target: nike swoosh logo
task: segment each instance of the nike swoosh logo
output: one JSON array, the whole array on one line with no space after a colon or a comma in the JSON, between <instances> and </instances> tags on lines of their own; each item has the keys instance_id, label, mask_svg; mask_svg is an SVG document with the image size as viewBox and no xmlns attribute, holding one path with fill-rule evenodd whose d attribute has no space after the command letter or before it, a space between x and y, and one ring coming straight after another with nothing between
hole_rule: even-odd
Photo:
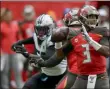
<instances>
[{"instance_id":1,"label":"nike swoosh logo","mask_svg":"<svg viewBox=\"0 0 110 89\"><path fill-rule=\"evenodd\" d=\"M45 81L49 78L47 77L43 78L40 80Z\"/></svg>"}]
</instances>

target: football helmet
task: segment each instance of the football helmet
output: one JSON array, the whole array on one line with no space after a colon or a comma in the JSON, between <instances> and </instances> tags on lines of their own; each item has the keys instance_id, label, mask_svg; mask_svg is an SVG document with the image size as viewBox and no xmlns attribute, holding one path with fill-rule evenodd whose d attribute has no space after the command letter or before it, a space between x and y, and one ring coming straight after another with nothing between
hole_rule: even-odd
<instances>
[{"instance_id":1,"label":"football helmet","mask_svg":"<svg viewBox=\"0 0 110 89\"><path fill-rule=\"evenodd\" d=\"M36 19L34 29L37 36L40 40L45 40L46 37L50 35L51 35L52 30L55 28L55 22L51 16L46 14L43 14L41 15Z\"/></svg>"},{"instance_id":2,"label":"football helmet","mask_svg":"<svg viewBox=\"0 0 110 89\"><path fill-rule=\"evenodd\" d=\"M86 5L81 9L80 9L78 14L81 22L90 27L91 28L95 28L99 21L99 13L95 7L90 5Z\"/></svg>"},{"instance_id":3,"label":"football helmet","mask_svg":"<svg viewBox=\"0 0 110 89\"><path fill-rule=\"evenodd\" d=\"M77 13L78 15L79 8L75 8L71 9L67 14L66 13L63 19L64 22L66 26L73 26L80 25L80 22L79 24Z\"/></svg>"}]
</instances>

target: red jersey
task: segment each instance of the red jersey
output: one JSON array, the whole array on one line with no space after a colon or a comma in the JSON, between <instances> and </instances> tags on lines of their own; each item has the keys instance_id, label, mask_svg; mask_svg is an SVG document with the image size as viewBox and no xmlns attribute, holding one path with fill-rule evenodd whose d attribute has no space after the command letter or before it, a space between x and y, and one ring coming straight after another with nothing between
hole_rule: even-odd
<instances>
[{"instance_id":1,"label":"red jersey","mask_svg":"<svg viewBox=\"0 0 110 89\"><path fill-rule=\"evenodd\" d=\"M95 50L95 49L88 44L82 35L83 34L80 34L76 36L71 39L71 42L74 48L74 50L77 56L77 64L79 73L83 75L98 74L106 72L106 58L96 51ZM89 33L89 36L93 38L92 39L96 41L97 42L99 42L101 40L102 36L98 34L93 33Z\"/></svg>"},{"instance_id":2,"label":"red jersey","mask_svg":"<svg viewBox=\"0 0 110 89\"><path fill-rule=\"evenodd\" d=\"M79 74L77 66L77 56L74 50L74 48L67 56L68 68L69 72L76 74ZM78 32L74 34L77 35L80 33L80 28L78 27L74 27L69 30L70 32L68 35L68 38L71 39L71 33L75 31L79 31ZM72 31L70 31L70 30L71 30ZM70 37L69 38L69 36L70 36Z\"/></svg>"},{"instance_id":3,"label":"red jersey","mask_svg":"<svg viewBox=\"0 0 110 89\"><path fill-rule=\"evenodd\" d=\"M70 52L67 56L68 67L68 71L75 74L80 74L78 73L77 62L77 56L75 52L74 51L74 50Z\"/></svg>"},{"instance_id":4,"label":"red jersey","mask_svg":"<svg viewBox=\"0 0 110 89\"><path fill-rule=\"evenodd\" d=\"M24 21L20 23L20 30L22 34L23 39L26 39L33 36L34 30L34 21L26 22L28 21ZM29 44L25 45L26 48L29 53L33 53L34 51L34 45L32 44Z\"/></svg>"},{"instance_id":5,"label":"red jersey","mask_svg":"<svg viewBox=\"0 0 110 89\"><path fill-rule=\"evenodd\" d=\"M12 54L15 53L11 50L11 46L18 40L18 32L19 28L17 22L13 21L9 23L3 22L1 24L1 48L3 52L8 54Z\"/></svg>"}]
</instances>

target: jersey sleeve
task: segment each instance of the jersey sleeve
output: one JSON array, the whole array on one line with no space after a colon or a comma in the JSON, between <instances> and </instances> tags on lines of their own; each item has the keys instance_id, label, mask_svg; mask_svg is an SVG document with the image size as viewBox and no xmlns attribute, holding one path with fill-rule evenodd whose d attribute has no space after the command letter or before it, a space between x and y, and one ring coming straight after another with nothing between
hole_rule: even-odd
<instances>
[{"instance_id":1,"label":"jersey sleeve","mask_svg":"<svg viewBox=\"0 0 110 89\"><path fill-rule=\"evenodd\" d=\"M92 31L95 31L93 32L102 36L102 38L101 38L99 43L103 45L109 46L110 42L110 30L105 27L98 27Z\"/></svg>"}]
</instances>

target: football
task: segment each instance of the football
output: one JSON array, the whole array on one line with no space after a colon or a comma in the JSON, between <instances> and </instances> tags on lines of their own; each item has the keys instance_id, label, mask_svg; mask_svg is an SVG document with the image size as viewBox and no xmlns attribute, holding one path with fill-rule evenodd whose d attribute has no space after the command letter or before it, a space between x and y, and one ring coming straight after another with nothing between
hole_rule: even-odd
<instances>
[{"instance_id":1,"label":"football","mask_svg":"<svg viewBox=\"0 0 110 89\"><path fill-rule=\"evenodd\" d=\"M67 39L67 37L69 30L67 27L62 27L60 28L54 29L52 33L51 40L53 42L59 42L63 41Z\"/></svg>"}]
</instances>

